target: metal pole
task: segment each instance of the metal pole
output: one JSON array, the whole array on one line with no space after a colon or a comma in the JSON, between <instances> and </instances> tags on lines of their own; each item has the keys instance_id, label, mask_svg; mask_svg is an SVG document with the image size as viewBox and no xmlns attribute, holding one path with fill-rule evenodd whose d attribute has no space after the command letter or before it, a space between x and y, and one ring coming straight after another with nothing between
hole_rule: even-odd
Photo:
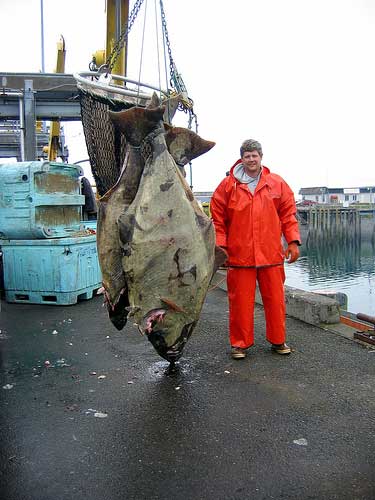
<instances>
[{"instance_id":1,"label":"metal pole","mask_svg":"<svg viewBox=\"0 0 375 500\"><path fill-rule=\"evenodd\" d=\"M24 89L25 87L24 96L24 115L25 113L24 122L25 157L25 161L34 161L37 159L36 144L35 112L35 103L33 85L33 80L25 80Z\"/></svg>"},{"instance_id":2,"label":"metal pole","mask_svg":"<svg viewBox=\"0 0 375 500\"><path fill-rule=\"evenodd\" d=\"M40 0L41 18L41 72L45 74L45 58L44 39L44 9L43 0ZM42 130L45 134L47 126L45 121L42 121Z\"/></svg>"},{"instance_id":3,"label":"metal pole","mask_svg":"<svg viewBox=\"0 0 375 500\"><path fill-rule=\"evenodd\" d=\"M25 160L25 117L24 112L25 114L24 105L24 98L23 96L19 98L19 110L20 132L20 158L17 158L18 161L24 162Z\"/></svg>"},{"instance_id":4,"label":"metal pole","mask_svg":"<svg viewBox=\"0 0 375 500\"><path fill-rule=\"evenodd\" d=\"M116 0L115 9L115 34L116 38L114 39L118 40L121 34L122 27L121 22L121 4L122 4L121 0Z\"/></svg>"},{"instance_id":5,"label":"metal pole","mask_svg":"<svg viewBox=\"0 0 375 500\"><path fill-rule=\"evenodd\" d=\"M44 23L43 4L43 0L40 0L41 18L41 62L42 66L41 70L43 74L45 71L44 49Z\"/></svg>"}]
</instances>

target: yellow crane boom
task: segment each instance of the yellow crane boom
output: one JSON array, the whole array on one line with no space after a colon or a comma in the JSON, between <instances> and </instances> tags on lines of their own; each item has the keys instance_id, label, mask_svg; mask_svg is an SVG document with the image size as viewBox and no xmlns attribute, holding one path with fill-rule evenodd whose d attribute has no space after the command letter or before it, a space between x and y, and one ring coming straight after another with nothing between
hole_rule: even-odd
<instances>
[{"instance_id":1,"label":"yellow crane boom","mask_svg":"<svg viewBox=\"0 0 375 500\"><path fill-rule=\"evenodd\" d=\"M115 45L128 21L129 11L129 0L106 0L106 49L97 50L93 55L93 60L98 68L103 65L112 52ZM116 60L112 70L113 73L121 76L126 76L127 46L126 42L125 44Z\"/></svg>"},{"instance_id":2,"label":"yellow crane boom","mask_svg":"<svg viewBox=\"0 0 375 500\"><path fill-rule=\"evenodd\" d=\"M50 129L48 151L48 161L55 161L58 155L59 148L60 132L60 121L56 120L50 122ZM57 59L55 73L65 73L65 57L66 53L65 48L65 42L63 36L60 36L60 40L57 44Z\"/></svg>"}]
</instances>

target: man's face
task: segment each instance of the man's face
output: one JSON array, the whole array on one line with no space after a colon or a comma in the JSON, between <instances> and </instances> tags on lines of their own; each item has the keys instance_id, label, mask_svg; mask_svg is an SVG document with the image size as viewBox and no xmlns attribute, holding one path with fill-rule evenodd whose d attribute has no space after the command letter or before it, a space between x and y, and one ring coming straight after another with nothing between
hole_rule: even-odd
<instances>
[{"instance_id":1,"label":"man's face","mask_svg":"<svg viewBox=\"0 0 375 500\"><path fill-rule=\"evenodd\" d=\"M259 173L261 168L261 161L262 157L260 155L257 151L247 151L243 154L242 161L245 170L248 175L252 177L256 177Z\"/></svg>"}]
</instances>

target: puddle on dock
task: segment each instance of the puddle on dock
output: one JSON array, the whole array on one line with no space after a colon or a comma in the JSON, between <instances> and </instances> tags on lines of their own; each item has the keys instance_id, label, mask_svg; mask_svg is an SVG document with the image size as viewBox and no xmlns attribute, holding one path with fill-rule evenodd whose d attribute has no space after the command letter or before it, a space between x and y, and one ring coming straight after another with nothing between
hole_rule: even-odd
<instances>
[{"instance_id":1,"label":"puddle on dock","mask_svg":"<svg viewBox=\"0 0 375 500\"><path fill-rule=\"evenodd\" d=\"M184 379L188 378L193 372L191 364L185 360L181 360L174 364L172 364L167 361L162 360L153 363L152 365L148 367L147 372L146 379L149 381L158 381L167 377L175 379L183 378ZM190 383L194 383L191 380Z\"/></svg>"}]
</instances>

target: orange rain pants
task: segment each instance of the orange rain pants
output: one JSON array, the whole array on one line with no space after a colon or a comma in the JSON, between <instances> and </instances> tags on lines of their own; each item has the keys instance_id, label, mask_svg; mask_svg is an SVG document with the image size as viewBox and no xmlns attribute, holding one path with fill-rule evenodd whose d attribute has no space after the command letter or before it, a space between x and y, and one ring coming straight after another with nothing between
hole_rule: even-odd
<instances>
[{"instance_id":1,"label":"orange rain pants","mask_svg":"<svg viewBox=\"0 0 375 500\"><path fill-rule=\"evenodd\" d=\"M285 303L284 288L285 274L283 264L265 267L254 268L228 268L227 275L227 282L229 306L229 327L230 343L232 347L247 348L254 344L254 312L256 281L258 281L259 287L263 302L266 322L266 339L273 344L281 344L285 342L286 335L285 328Z\"/></svg>"}]
</instances>

